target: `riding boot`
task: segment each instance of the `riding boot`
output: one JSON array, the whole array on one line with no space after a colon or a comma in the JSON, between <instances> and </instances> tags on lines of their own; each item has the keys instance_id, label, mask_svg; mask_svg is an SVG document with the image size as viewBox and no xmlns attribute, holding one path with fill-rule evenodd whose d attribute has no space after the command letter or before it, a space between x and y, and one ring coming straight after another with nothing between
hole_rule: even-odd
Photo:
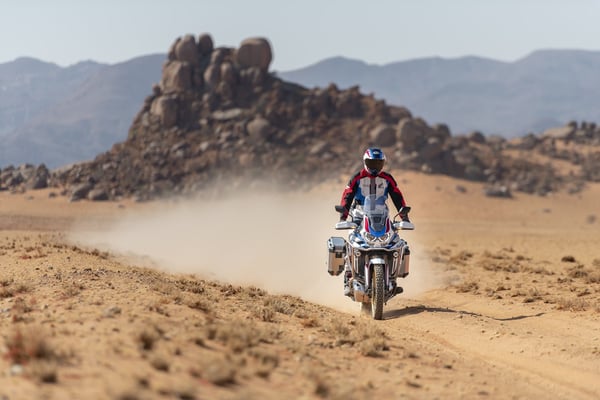
<instances>
[{"instance_id":1,"label":"riding boot","mask_svg":"<svg viewBox=\"0 0 600 400\"><path fill-rule=\"evenodd\" d=\"M344 272L344 295L347 296L351 296L351 294L350 279L352 278L352 274L350 269L349 269L347 265L346 268Z\"/></svg>"}]
</instances>

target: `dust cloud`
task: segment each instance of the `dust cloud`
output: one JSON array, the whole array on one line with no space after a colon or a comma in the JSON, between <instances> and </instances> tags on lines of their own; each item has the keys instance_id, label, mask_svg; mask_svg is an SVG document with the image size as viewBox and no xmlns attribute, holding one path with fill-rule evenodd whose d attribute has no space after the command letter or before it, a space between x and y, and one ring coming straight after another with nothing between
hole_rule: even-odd
<instances>
[{"instance_id":1,"label":"dust cloud","mask_svg":"<svg viewBox=\"0 0 600 400\"><path fill-rule=\"evenodd\" d=\"M360 306L343 296L343 276L332 277L328 275L326 263L327 258L326 241L331 236L346 236L346 232L334 231L333 226L339 217L332 208L339 200L339 194L285 194L263 193L217 201L203 199L158 203L149 210L133 212L117 220L106 229L91 231L75 230L70 239L79 244L120 255L148 258L162 270L177 273L191 273L203 278L241 285L255 285L272 293L296 295L308 300L344 311L356 311ZM412 257L410 278L400 283L411 297L430 287L418 269L418 257Z\"/></svg>"}]
</instances>

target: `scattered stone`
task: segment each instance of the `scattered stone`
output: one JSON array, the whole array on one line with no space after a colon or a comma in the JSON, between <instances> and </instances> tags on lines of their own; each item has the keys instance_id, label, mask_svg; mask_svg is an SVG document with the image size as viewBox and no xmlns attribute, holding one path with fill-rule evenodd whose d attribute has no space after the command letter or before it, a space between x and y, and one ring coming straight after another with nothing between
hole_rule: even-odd
<instances>
[{"instance_id":1,"label":"scattered stone","mask_svg":"<svg viewBox=\"0 0 600 400\"><path fill-rule=\"evenodd\" d=\"M83 183L85 184L80 184L73 187L72 190L70 201L72 202L81 200L85 198L92 189L93 187L92 185L88 183Z\"/></svg>"},{"instance_id":2,"label":"scattered stone","mask_svg":"<svg viewBox=\"0 0 600 400\"><path fill-rule=\"evenodd\" d=\"M94 189L90 191L89 192L87 196L88 200L95 201L105 201L109 200L109 196L105 189Z\"/></svg>"},{"instance_id":3,"label":"scattered stone","mask_svg":"<svg viewBox=\"0 0 600 400\"><path fill-rule=\"evenodd\" d=\"M117 315L121 314L122 311L120 307L114 306L108 306L103 312L103 317L108 318L113 318Z\"/></svg>"},{"instance_id":4,"label":"scattered stone","mask_svg":"<svg viewBox=\"0 0 600 400\"><path fill-rule=\"evenodd\" d=\"M501 186L496 186L486 187L484 190L485 195L489 197L509 198L513 198L510 190L507 186L499 185Z\"/></svg>"}]
</instances>

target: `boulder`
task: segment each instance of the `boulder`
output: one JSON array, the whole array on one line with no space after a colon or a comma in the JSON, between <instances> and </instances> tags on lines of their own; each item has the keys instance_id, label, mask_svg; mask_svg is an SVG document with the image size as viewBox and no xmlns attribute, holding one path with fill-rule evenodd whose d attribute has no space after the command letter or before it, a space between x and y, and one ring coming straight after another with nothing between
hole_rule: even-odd
<instances>
[{"instance_id":1,"label":"boulder","mask_svg":"<svg viewBox=\"0 0 600 400\"><path fill-rule=\"evenodd\" d=\"M204 33L204 34L199 35L197 44L199 53L202 56L209 54L213 51L214 46L212 37L208 34Z\"/></svg>"},{"instance_id":2,"label":"boulder","mask_svg":"<svg viewBox=\"0 0 600 400\"><path fill-rule=\"evenodd\" d=\"M109 196L105 189L91 189L87 195L88 200L93 201L105 201L109 200Z\"/></svg>"},{"instance_id":3,"label":"boulder","mask_svg":"<svg viewBox=\"0 0 600 400\"><path fill-rule=\"evenodd\" d=\"M205 84L210 88L216 88L218 84L220 77L220 68L219 66L215 64L210 64L206 69L203 76Z\"/></svg>"},{"instance_id":4,"label":"boulder","mask_svg":"<svg viewBox=\"0 0 600 400\"><path fill-rule=\"evenodd\" d=\"M235 53L235 62L243 68L257 67L263 71L267 71L272 60L272 53L270 43L264 38L248 38L243 41Z\"/></svg>"},{"instance_id":5,"label":"boulder","mask_svg":"<svg viewBox=\"0 0 600 400\"><path fill-rule=\"evenodd\" d=\"M443 142L450 138L451 137L451 133L449 128L448 125L441 123L437 123L439 124L436 124L432 127L435 133L435 136L441 140Z\"/></svg>"},{"instance_id":6,"label":"boulder","mask_svg":"<svg viewBox=\"0 0 600 400\"><path fill-rule=\"evenodd\" d=\"M397 139L398 141L406 152L416 151L425 141L425 137L424 133L418 123L416 123L414 119L404 118L398 124L396 132Z\"/></svg>"},{"instance_id":7,"label":"boulder","mask_svg":"<svg viewBox=\"0 0 600 400\"><path fill-rule=\"evenodd\" d=\"M163 93L179 92L188 90L192 88L192 75L193 69L189 63L178 61L171 61L166 63L163 69L161 84L161 88Z\"/></svg>"},{"instance_id":8,"label":"boulder","mask_svg":"<svg viewBox=\"0 0 600 400\"><path fill-rule=\"evenodd\" d=\"M86 198L89 192L93 189L93 185L89 183L83 183L72 187L70 201L72 202L81 200Z\"/></svg>"},{"instance_id":9,"label":"boulder","mask_svg":"<svg viewBox=\"0 0 600 400\"><path fill-rule=\"evenodd\" d=\"M187 35L176 43L174 51L176 60L183 62L186 62L192 65L199 65L199 50L193 35Z\"/></svg>"},{"instance_id":10,"label":"boulder","mask_svg":"<svg viewBox=\"0 0 600 400\"><path fill-rule=\"evenodd\" d=\"M272 132L272 128L268 120L261 117L257 117L248 123L246 127L246 130L248 134L253 141L263 141L268 139Z\"/></svg>"},{"instance_id":11,"label":"boulder","mask_svg":"<svg viewBox=\"0 0 600 400\"><path fill-rule=\"evenodd\" d=\"M485 143L486 139L484 135L481 132L477 131L473 131L467 135L467 137L471 142L480 144Z\"/></svg>"},{"instance_id":12,"label":"boulder","mask_svg":"<svg viewBox=\"0 0 600 400\"><path fill-rule=\"evenodd\" d=\"M369 136L372 144L376 146L380 146L382 147L393 146L396 142L396 133L395 129L391 126L387 124L379 124L369 132Z\"/></svg>"},{"instance_id":13,"label":"boulder","mask_svg":"<svg viewBox=\"0 0 600 400\"><path fill-rule=\"evenodd\" d=\"M439 138L435 137L431 137L424 146L420 149L419 154L424 161L428 162L433 160L437 158L443 151L443 144Z\"/></svg>"},{"instance_id":14,"label":"boulder","mask_svg":"<svg viewBox=\"0 0 600 400\"><path fill-rule=\"evenodd\" d=\"M153 102L151 110L152 114L157 115L162 123L163 127L168 128L175 126L178 122L177 101L176 97L172 96L161 96Z\"/></svg>"},{"instance_id":15,"label":"boulder","mask_svg":"<svg viewBox=\"0 0 600 400\"><path fill-rule=\"evenodd\" d=\"M36 168L34 175L28 179L27 184L27 188L34 190L43 189L48 187L48 181L50 177L50 174L46 166L43 164Z\"/></svg>"},{"instance_id":16,"label":"boulder","mask_svg":"<svg viewBox=\"0 0 600 400\"><path fill-rule=\"evenodd\" d=\"M484 190L485 195L489 197L511 198L512 198L512 195L510 190L507 186L501 185L493 185L495 186L486 187Z\"/></svg>"},{"instance_id":17,"label":"boulder","mask_svg":"<svg viewBox=\"0 0 600 400\"><path fill-rule=\"evenodd\" d=\"M564 140L569 139L573 136L576 129L576 124L571 123L571 124L566 126L555 128L551 128L546 130L541 136L545 138L560 139Z\"/></svg>"},{"instance_id":18,"label":"boulder","mask_svg":"<svg viewBox=\"0 0 600 400\"><path fill-rule=\"evenodd\" d=\"M235 71L231 63L227 62L225 62L221 64L220 69L220 74L221 80L229 85L233 85L234 84L236 79L235 72Z\"/></svg>"}]
</instances>

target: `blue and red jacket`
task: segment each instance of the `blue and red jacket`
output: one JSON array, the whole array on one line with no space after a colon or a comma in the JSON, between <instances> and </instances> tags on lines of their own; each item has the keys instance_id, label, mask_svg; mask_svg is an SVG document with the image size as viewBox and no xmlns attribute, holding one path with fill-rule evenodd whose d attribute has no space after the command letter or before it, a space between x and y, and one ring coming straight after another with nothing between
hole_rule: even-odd
<instances>
[{"instance_id":1,"label":"blue and red jacket","mask_svg":"<svg viewBox=\"0 0 600 400\"><path fill-rule=\"evenodd\" d=\"M389 195L398 211L406 205L403 195L391 174L381 171L376 175L372 175L366 169L362 169L351 178L342 195L341 204L346 211L341 215L342 219L346 219L353 201L360 205L363 205L365 197L371 194L375 194L377 198L381 198L385 199Z\"/></svg>"}]
</instances>

